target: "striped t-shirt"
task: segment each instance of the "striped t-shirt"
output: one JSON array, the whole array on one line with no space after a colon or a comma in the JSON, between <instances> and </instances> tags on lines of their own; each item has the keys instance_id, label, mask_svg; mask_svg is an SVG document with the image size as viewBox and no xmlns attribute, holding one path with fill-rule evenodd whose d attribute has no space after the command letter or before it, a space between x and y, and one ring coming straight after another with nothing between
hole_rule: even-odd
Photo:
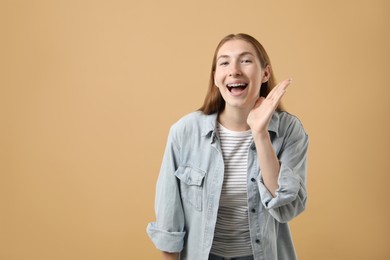
<instances>
[{"instance_id":1,"label":"striped t-shirt","mask_svg":"<svg viewBox=\"0 0 390 260\"><path fill-rule=\"evenodd\" d=\"M213 243L211 250L211 254L227 257L235 257L253 255L250 239L248 216L247 195L247 163L248 151L253 139L250 131L237 132L227 129L220 124L217 127L219 133L225 168L223 185L221 193L219 208Z\"/></svg>"}]
</instances>

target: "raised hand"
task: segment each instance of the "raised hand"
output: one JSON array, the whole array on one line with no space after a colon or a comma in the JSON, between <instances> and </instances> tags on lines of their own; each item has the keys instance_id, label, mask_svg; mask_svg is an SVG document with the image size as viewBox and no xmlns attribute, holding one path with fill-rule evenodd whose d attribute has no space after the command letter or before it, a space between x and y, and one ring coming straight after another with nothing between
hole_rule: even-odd
<instances>
[{"instance_id":1,"label":"raised hand","mask_svg":"<svg viewBox=\"0 0 390 260\"><path fill-rule=\"evenodd\" d=\"M268 133L268 126L273 114L280 102L287 89L291 82L291 79L286 79L273 88L266 98L262 97L259 97L254 106L250 112L247 118L247 122L251 129L253 135L259 134L263 134Z\"/></svg>"}]
</instances>

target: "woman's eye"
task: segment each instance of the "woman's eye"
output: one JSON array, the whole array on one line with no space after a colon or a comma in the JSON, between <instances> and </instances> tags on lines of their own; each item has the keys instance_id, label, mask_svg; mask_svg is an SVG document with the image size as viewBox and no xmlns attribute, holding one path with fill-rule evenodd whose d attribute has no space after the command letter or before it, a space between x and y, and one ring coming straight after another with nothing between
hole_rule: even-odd
<instances>
[{"instance_id":1,"label":"woman's eye","mask_svg":"<svg viewBox=\"0 0 390 260\"><path fill-rule=\"evenodd\" d=\"M246 60L242 60L242 63L251 63L252 61L248 59L244 59Z\"/></svg>"},{"instance_id":2,"label":"woman's eye","mask_svg":"<svg viewBox=\"0 0 390 260\"><path fill-rule=\"evenodd\" d=\"M226 61L220 63L221 66L225 66L228 65L228 62Z\"/></svg>"}]
</instances>

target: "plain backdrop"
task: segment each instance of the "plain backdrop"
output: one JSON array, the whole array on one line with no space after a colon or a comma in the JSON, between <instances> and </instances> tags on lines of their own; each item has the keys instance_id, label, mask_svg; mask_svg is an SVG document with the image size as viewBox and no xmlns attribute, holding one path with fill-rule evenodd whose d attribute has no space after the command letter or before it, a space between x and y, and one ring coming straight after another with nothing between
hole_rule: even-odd
<instances>
[{"instance_id":1,"label":"plain backdrop","mask_svg":"<svg viewBox=\"0 0 390 260\"><path fill-rule=\"evenodd\" d=\"M182 116L200 107L206 92L213 52L220 39L230 33L244 32L253 35L264 45L270 56L277 80L292 77L294 81L283 100L287 110L301 119L310 138L307 185L309 197L307 210L290 223L300 260L390 259L389 158L390 132L389 111L390 85L387 79L390 66L390 2L385 0L305 1L260 0L224 1L124 1L79 0L55 1L0 0L0 260L96 260L159 259L160 253L154 248L145 231L147 223L154 220L154 200L155 186L169 127Z\"/></svg>"}]
</instances>

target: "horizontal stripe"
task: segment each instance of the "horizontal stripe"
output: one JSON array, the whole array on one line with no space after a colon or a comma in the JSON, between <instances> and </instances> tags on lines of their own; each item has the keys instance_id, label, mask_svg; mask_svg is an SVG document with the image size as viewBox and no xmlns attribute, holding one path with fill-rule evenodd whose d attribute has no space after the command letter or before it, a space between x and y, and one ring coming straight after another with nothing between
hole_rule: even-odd
<instances>
[{"instance_id":1,"label":"horizontal stripe","mask_svg":"<svg viewBox=\"0 0 390 260\"><path fill-rule=\"evenodd\" d=\"M235 132L227 129L219 124L218 130L225 167L223 187L221 192L220 203L212 248L211 253L227 257L233 257L247 255L252 255L249 230L247 199L247 163L248 151L252 141L252 136L250 131L240 132Z\"/></svg>"}]
</instances>

